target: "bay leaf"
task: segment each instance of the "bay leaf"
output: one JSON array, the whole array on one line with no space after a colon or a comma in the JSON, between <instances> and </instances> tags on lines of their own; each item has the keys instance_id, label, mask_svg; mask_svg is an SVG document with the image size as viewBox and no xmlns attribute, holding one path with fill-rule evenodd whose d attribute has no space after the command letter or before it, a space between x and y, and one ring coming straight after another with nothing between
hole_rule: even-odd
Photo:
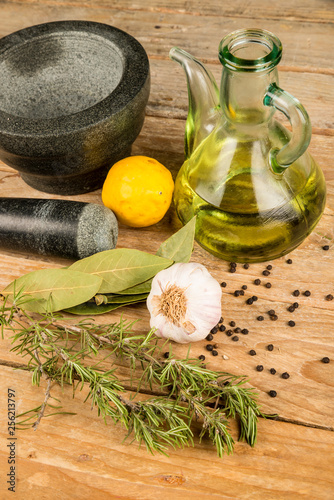
<instances>
[{"instance_id":1,"label":"bay leaf","mask_svg":"<svg viewBox=\"0 0 334 500\"><path fill-rule=\"evenodd\" d=\"M94 302L89 301L71 308L66 309L65 312L78 315L97 315L107 313L124 306L133 305L140 302L144 302L146 299L146 297L135 301L131 301L120 303L111 303L98 305Z\"/></svg>"},{"instance_id":2,"label":"bay leaf","mask_svg":"<svg viewBox=\"0 0 334 500\"><path fill-rule=\"evenodd\" d=\"M86 258L80 260L71 265L69 269L92 274L103 279L99 292L100 294L109 293L115 293L143 282L154 276L159 271L168 267L173 264L173 260L154 255L134 249L127 249L123 248L103 251Z\"/></svg>"},{"instance_id":3,"label":"bay leaf","mask_svg":"<svg viewBox=\"0 0 334 500\"><path fill-rule=\"evenodd\" d=\"M126 295L133 295L147 293L147 294L150 292L152 283L152 278L144 282L124 290L119 291L119 294Z\"/></svg>"},{"instance_id":4,"label":"bay leaf","mask_svg":"<svg viewBox=\"0 0 334 500\"><path fill-rule=\"evenodd\" d=\"M189 262L193 250L195 233L196 221L196 215L191 220L178 231L169 238L162 243L157 252L156 255L170 259L171 259L175 262L180 262L185 263Z\"/></svg>"},{"instance_id":5,"label":"bay leaf","mask_svg":"<svg viewBox=\"0 0 334 500\"><path fill-rule=\"evenodd\" d=\"M19 299L18 305L23 309L39 313L53 312L57 311L83 303L93 297L98 292L103 278L96 276L69 269L42 269L22 276L8 285L2 293L7 296L11 300L13 296L22 290L22 298Z\"/></svg>"}]
</instances>

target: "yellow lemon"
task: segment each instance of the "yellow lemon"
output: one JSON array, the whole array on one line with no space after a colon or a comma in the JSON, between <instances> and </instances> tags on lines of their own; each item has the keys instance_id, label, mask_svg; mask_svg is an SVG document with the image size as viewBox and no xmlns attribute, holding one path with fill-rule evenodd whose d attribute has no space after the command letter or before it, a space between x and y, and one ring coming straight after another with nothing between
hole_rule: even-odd
<instances>
[{"instance_id":1,"label":"yellow lemon","mask_svg":"<svg viewBox=\"0 0 334 500\"><path fill-rule=\"evenodd\" d=\"M112 210L120 222L132 227L144 227L152 225L158 222L163 218L171 203L174 186L174 183L170 171L155 159L144 156L132 156L123 159L112 166L105 180L102 190L102 201L104 205Z\"/></svg>"}]
</instances>

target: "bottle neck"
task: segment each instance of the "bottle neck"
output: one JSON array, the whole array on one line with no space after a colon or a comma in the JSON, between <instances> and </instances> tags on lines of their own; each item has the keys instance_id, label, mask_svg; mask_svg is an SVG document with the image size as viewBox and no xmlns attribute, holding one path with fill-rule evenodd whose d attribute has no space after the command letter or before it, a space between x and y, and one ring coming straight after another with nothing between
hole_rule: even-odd
<instances>
[{"instance_id":1,"label":"bottle neck","mask_svg":"<svg viewBox=\"0 0 334 500\"><path fill-rule=\"evenodd\" d=\"M228 121L238 126L252 126L266 124L272 117L275 111L272 107L264 105L263 100L270 84L275 83L278 87L278 73L276 68L267 71L255 72L232 71L227 68L223 68L220 91L220 104L222 112Z\"/></svg>"}]
</instances>

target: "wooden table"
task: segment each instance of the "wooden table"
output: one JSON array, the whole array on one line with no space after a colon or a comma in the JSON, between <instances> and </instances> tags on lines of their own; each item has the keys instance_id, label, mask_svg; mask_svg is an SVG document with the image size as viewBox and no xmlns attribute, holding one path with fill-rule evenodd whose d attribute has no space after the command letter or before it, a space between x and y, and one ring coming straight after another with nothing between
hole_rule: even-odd
<instances>
[{"instance_id":1,"label":"wooden table","mask_svg":"<svg viewBox=\"0 0 334 500\"><path fill-rule=\"evenodd\" d=\"M280 414L277 420L259 420L258 444L253 449L244 443L236 443L234 454L219 459L209 443L199 443L196 437L194 447L170 452L169 456L150 455L135 444L123 444L122 430L110 423L107 427L83 401L83 392L73 401L70 390L53 389L53 395L61 398L64 410L77 412L77 416L56 416L43 419L38 429L17 433L17 481L15 494L7 491L8 447L6 418L7 388L15 388L17 397L17 413L41 404L44 388L31 387L31 375L22 369L23 360L10 351L8 336L0 343L1 404L0 498L39 499L147 499L160 497L187 500L199 495L199 499L293 499L322 500L334 498L334 389L334 301L325 301L325 295L334 293L334 124L333 120L334 88L333 28L334 10L333 0L228 1L164 0L21 0L1 0L0 5L0 37L33 24L65 19L85 19L111 24L132 34L143 44L150 58L152 86L144 127L133 148L133 153L155 157L169 168L174 176L183 161L183 136L188 105L185 78L181 69L168 58L169 49L176 44L205 61L218 79L221 71L217 58L217 46L222 37L234 29L245 27L265 28L275 33L283 42L284 54L279 68L281 86L299 98L309 112L313 128L312 142L309 149L324 171L328 189L327 207L320 223L308 239L289 256L293 262L289 266L286 256L272 262L271 289L254 285L254 279L260 276L266 264L254 264L247 270L239 265L236 273L230 275L228 263L211 256L196 244L192 260L203 263L218 280L228 282L223 294L222 313L226 324L232 320L251 332L235 343L223 333L217 336L219 356L206 358L208 368L248 375L251 384L257 389L264 411ZM139 231L121 225L118 247L132 247L152 253L179 227L172 207L161 223ZM16 277L33 270L63 266L63 260L2 251L0 258L0 290ZM0 195L48 198L47 194L36 191L26 185L15 171L0 162ZM144 304L122 312L129 319L140 318L138 330L145 332L148 328L148 314ZM246 295L256 294L260 299L251 307L244 307L245 297L234 297L233 292L243 284L248 286ZM292 315L286 308L297 299L291 295L294 289L311 290L311 297L298 297L300 306ZM101 203L100 191L70 198ZM191 353L196 356L204 352L206 341L193 344ZM269 321L267 311L274 308L280 318L275 323ZM182 356L187 352L184 346L175 346L175 356ZM272 389L277 390L277 398L270 398L267 392ZM291 329L286 322L293 317L297 325ZM328 365L320 361L326 355L332 360ZM118 319L121 315L113 313L105 320ZM255 371L257 364L263 364L264 372ZM257 350L257 357L249 356L249 349ZM261 313L266 318L261 323L255 320ZM284 371L291 375L287 380L280 377ZM277 370L276 376L269 373L270 367ZM275 344L271 353L265 346ZM327 251L322 250L325 243L331 248Z\"/></svg>"}]
</instances>

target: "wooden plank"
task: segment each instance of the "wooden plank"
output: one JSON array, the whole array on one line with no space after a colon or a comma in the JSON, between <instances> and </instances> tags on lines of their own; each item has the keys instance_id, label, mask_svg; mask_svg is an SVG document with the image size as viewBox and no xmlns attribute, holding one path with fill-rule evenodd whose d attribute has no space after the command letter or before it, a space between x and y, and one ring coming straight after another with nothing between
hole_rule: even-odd
<instances>
[{"instance_id":1,"label":"wooden plank","mask_svg":"<svg viewBox=\"0 0 334 500\"><path fill-rule=\"evenodd\" d=\"M110 422L106 426L89 404L83 402L86 392L86 388L73 400L70 388L61 389L55 385L51 391L53 396L61 399L63 410L77 412L75 416L55 416L43 419L36 431L16 431L16 496L25 500L32 500L37 496L46 500L54 498L55 492L63 499L79 498L83 500L92 498L109 499L145 500L156 498L191 500L196 495L202 499L255 499L289 500L317 498L324 500L332 500L334 488L332 469L334 465L333 449L334 434L328 431L298 426L288 423L260 420L258 442L253 449L244 443L236 443L234 454L219 459L206 439L200 445L195 428L195 446L181 450L171 450L169 456L150 455L136 444L122 443L124 432L120 425L115 426ZM23 412L39 405L43 398L44 382L41 388L31 387L29 373L0 366L1 385L0 396L2 403L0 413L0 471L3 479L8 472L8 439L6 407L8 388L14 389L16 396L16 413ZM3 480L0 486L1 498L10 498ZM233 436L237 438L236 427L232 425Z\"/></svg>"},{"instance_id":2,"label":"wooden plank","mask_svg":"<svg viewBox=\"0 0 334 500\"><path fill-rule=\"evenodd\" d=\"M329 22L334 19L334 14L331 0L308 0L305 4L305 0L282 0L278 3L269 4L255 1L247 4L242 0L236 0L233 2L218 2L215 0L211 0L204 2L198 2L198 0L173 0L172 4L168 4L163 0L158 0L150 1L148 7L147 2L143 2L139 0L122 0L122 10L141 11L148 11L163 14L168 13L197 16L213 15L223 17L229 17L273 19L281 20L282 16L290 20L299 21L307 20L313 22ZM64 6L71 5L94 9L100 8L113 9L119 8L119 0L44 0L43 5L60 5ZM40 4L40 0L24 0L24 3ZM7 0L8 3L23 3L16 0Z\"/></svg>"},{"instance_id":3,"label":"wooden plank","mask_svg":"<svg viewBox=\"0 0 334 500\"><path fill-rule=\"evenodd\" d=\"M0 37L4 36L16 30L32 25L57 20L84 19L111 24L135 36L143 45L150 57L167 58L170 47L177 45L194 54L196 57L216 62L218 45L223 36L236 29L243 28L262 28L273 32L281 39L284 49L284 54L281 67L286 67L290 70L295 68L305 71L315 71L332 74L334 70L334 62L331 56L329 40L333 37L331 23L296 22L288 18L281 20L246 17L242 18L213 15L191 16L166 12L158 14L150 9L144 11L111 9L100 7L92 9L88 7L62 4L42 5L38 3L15 3L0 3Z\"/></svg>"}]
</instances>

